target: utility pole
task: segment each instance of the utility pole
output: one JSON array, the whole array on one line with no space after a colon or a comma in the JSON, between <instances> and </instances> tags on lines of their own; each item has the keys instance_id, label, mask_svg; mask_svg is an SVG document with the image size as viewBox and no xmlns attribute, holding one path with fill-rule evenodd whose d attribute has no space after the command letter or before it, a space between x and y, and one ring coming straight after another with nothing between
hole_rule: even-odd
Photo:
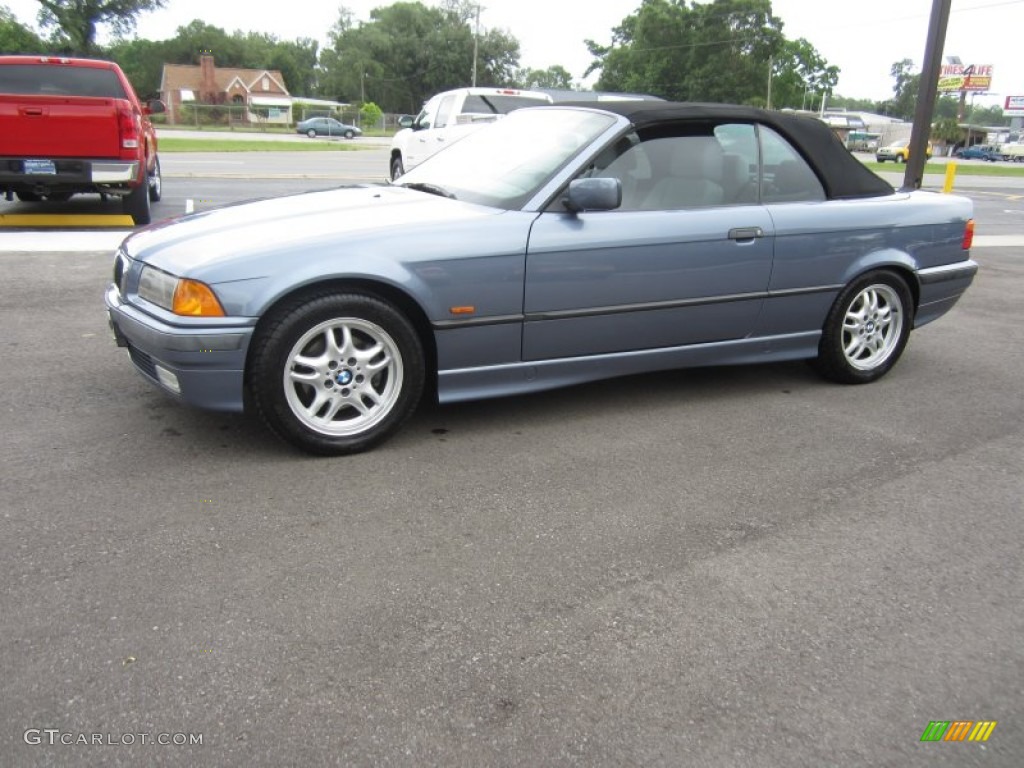
<instances>
[{"instance_id":1,"label":"utility pole","mask_svg":"<svg viewBox=\"0 0 1024 768\"><path fill-rule=\"evenodd\" d=\"M908 191L921 188L926 160L926 148L931 126L931 118L936 102L942 50L944 45L950 12L951 0L933 0L918 97L903 185L900 191Z\"/></svg>"},{"instance_id":2,"label":"utility pole","mask_svg":"<svg viewBox=\"0 0 1024 768\"><path fill-rule=\"evenodd\" d=\"M481 6L477 3L476 8L476 19L474 37L473 62L472 67L472 86L476 88L477 82L477 64L478 54L479 32Z\"/></svg>"},{"instance_id":3,"label":"utility pole","mask_svg":"<svg viewBox=\"0 0 1024 768\"><path fill-rule=\"evenodd\" d=\"M770 55L768 65L768 78L767 91L766 108L770 110L772 107L771 101L772 93L773 60L774 59Z\"/></svg>"}]
</instances>

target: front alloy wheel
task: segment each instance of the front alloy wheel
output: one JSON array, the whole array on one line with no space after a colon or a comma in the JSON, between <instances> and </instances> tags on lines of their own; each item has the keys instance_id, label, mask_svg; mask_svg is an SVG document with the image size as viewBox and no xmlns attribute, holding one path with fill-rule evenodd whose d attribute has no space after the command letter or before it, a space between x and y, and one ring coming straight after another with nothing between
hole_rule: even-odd
<instances>
[{"instance_id":1,"label":"front alloy wheel","mask_svg":"<svg viewBox=\"0 0 1024 768\"><path fill-rule=\"evenodd\" d=\"M392 306L374 297L355 295L325 295L285 307L255 342L250 371L250 385L255 405L271 429L301 449L320 454L346 454L368 449L395 431L415 409L423 389L424 363L420 340L408 320Z\"/></svg>"},{"instance_id":2,"label":"front alloy wheel","mask_svg":"<svg viewBox=\"0 0 1024 768\"><path fill-rule=\"evenodd\" d=\"M912 298L904 280L896 274L886 271L877 271L865 275L851 283L839 296L829 313L823 332L816 365L821 373L828 378L843 383L867 383L878 379L893 367L905 348L912 324Z\"/></svg>"}]
</instances>

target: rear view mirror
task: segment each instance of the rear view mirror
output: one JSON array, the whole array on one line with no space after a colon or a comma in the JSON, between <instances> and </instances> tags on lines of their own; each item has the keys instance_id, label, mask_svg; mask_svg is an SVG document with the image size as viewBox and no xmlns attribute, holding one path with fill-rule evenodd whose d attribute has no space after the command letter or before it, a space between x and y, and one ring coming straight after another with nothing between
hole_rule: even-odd
<instances>
[{"instance_id":1,"label":"rear view mirror","mask_svg":"<svg viewBox=\"0 0 1024 768\"><path fill-rule=\"evenodd\" d=\"M413 128L414 117L410 115L401 115L398 120L398 124L400 128Z\"/></svg>"},{"instance_id":2,"label":"rear view mirror","mask_svg":"<svg viewBox=\"0 0 1024 768\"><path fill-rule=\"evenodd\" d=\"M616 178L587 178L571 181L567 192L562 201L565 207L572 212L577 212L589 210L612 210L618 208L622 201L622 189L620 180Z\"/></svg>"}]
</instances>

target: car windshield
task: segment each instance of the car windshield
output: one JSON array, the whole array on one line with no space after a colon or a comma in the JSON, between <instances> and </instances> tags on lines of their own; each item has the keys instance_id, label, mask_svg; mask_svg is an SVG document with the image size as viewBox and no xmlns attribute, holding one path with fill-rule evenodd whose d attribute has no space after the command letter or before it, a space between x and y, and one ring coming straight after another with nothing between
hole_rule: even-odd
<instances>
[{"instance_id":1,"label":"car windshield","mask_svg":"<svg viewBox=\"0 0 1024 768\"><path fill-rule=\"evenodd\" d=\"M395 184L451 197L460 200L508 209L518 209L535 194L552 175L561 168L578 152L615 123L615 118L609 114L577 109L536 108L519 110L493 124L483 127L434 156L397 180Z\"/></svg>"}]
</instances>

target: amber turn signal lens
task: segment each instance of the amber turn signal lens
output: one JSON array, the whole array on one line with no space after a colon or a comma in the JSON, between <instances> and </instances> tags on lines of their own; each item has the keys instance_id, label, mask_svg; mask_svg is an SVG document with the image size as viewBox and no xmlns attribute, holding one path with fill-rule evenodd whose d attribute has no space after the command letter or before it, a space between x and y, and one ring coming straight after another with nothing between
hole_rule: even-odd
<instances>
[{"instance_id":1,"label":"amber turn signal lens","mask_svg":"<svg viewBox=\"0 0 1024 768\"><path fill-rule=\"evenodd\" d=\"M962 244L962 249L968 250L972 247L975 228L975 221L972 219L967 221L964 232Z\"/></svg>"},{"instance_id":2,"label":"amber turn signal lens","mask_svg":"<svg viewBox=\"0 0 1024 768\"><path fill-rule=\"evenodd\" d=\"M172 310L175 314L190 316L224 316L225 312L210 287L200 282L182 278L178 282L174 293Z\"/></svg>"}]
</instances>

